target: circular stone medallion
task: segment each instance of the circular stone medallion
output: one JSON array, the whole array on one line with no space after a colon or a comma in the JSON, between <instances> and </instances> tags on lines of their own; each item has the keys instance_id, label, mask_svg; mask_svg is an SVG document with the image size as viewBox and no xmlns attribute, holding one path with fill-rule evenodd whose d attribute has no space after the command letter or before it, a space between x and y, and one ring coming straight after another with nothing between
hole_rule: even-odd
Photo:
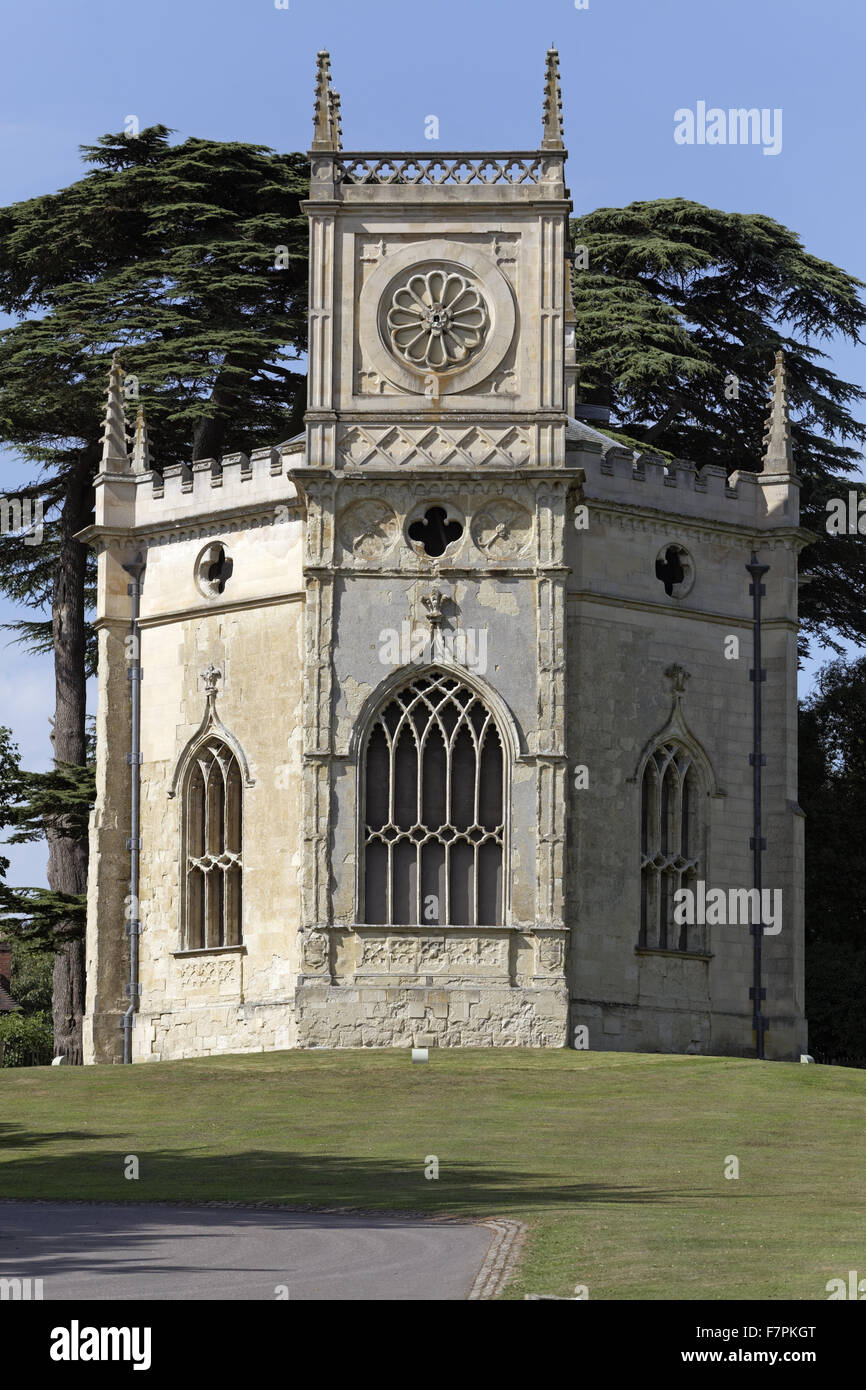
<instances>
[{"instance_id":1,"label":"circular stone medallion","mask_svg":"<svg viewBox=\"0 0 866 1390\"><path fill-rule=\"evenodd\" d=\"M525 549L531 537L532 523L530 513L518 504L502 497L486 503L474 517L471 529L472 538L478 549L492 560L497 560L518 555Z\"/></svg>"},{"instance_id":2,"label":"circular stone medallion","mask_svg":"<svg viewBox=\"0 0 866 1390\"><path fill-rule=\"evenodd\" d=\"M399 536L399 525L393 509L380 499L368 499L351 504L343 513L339 523L339 538L344 551L362 560L377 560L392 546Z\"/></svg>"},{"instance_id":3,"label":"circular stone medallion","mask_svg":"<svg viewBox=\"0 0 866 1390\"><path fill-rule=\"evenodd\" d=\"M392 350L414 367L437 371L446 371L467 363L483 344L489 324L489 314L481 290L464 275L442 267L425 272L416 272L394 290L386 319Z\"/></svg>"}]
</instances>

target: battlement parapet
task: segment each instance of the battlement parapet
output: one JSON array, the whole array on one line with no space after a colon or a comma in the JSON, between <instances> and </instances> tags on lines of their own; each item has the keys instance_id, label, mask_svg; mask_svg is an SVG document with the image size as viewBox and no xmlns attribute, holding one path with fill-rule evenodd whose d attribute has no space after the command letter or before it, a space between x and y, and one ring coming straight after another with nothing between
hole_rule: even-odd
<instances>
[{"instance_id":1,"label":"battlement parapet","mask_svg":"<svg viewBox=\"0 0 866 1390\"><path fill-rule=\"evenodd\" d=\"M265 447L253 451L249 456L239 453L225 455L221 460L207 459L188 464L169 465L161 471L154 468L147 472L102 474L97 476L97 522L102 525L125 528L154 528L177 522L213 518L240 508L274 506L296 502L298 494L294 483L288 476L289 466L280 447Z\"/></svg>"},{"instance_id":2,"label":"battlement parapet","mask_svg":"<svg viewBox=\"0 0 866 1390\"><path fill-rule=\"evenodd\" d=\"M589 440L568 449L569 465L582 467L585 472L584 496L588 502L597 501L621 502L630 506L642 506L686 517L744 525L798 525L797 499L800 480L741 469L730 474L720 465L710 463L699 469L692 461L677 458L669 459L649 453L637 455L630 449L613 444L609 448Z\"/></svg>"}]
</instances>

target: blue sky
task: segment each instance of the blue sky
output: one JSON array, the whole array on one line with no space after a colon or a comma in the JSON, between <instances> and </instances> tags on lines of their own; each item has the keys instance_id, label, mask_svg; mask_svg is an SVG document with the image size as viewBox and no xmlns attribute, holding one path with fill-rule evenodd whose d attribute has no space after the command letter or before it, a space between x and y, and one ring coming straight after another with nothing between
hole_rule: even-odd
<instances>
[{"instance_id":1,"label":"blue sky","mask_svg":"<svg viewBox=\"0 0 866 1390\"><path fill-rule=\"evenodd\" d=\"M289 0L285 10L270 0L149 0L134 4L22 0L6 9L0 107L0 206L61 187L83 172L77 148L137 117L141 127L161 122L185 136L256 142L287 151L309 146L316 50L330 48L334 83L342 97L344 146L357 150L532 149L539 143L543 55L552 41L560 48L570 187L577 211L664 196L684 196L722 209L764 212L799 232L808 250L865 279L862 154L866 139L862 78L866 9L849 0L729 0L722 6L687 0L590 0L583 10L571 0L440 0L430 6L392 0ZM50 662L24 654L0 633L0 722L12 725L28 767L48 765L48 719L54 702ZM673 113L702 101L709 107L756 107L782 110L782 151L767 157L759 146L676 144ZM831 344L833 368L846 379L863 382L866 350ZM40 882L43 847L15 851L13 876ZM439 117L439 143L424 140L425 118ZM0 599L0 622L11 616L10 604Z\"/></svg>"}]
</instances>

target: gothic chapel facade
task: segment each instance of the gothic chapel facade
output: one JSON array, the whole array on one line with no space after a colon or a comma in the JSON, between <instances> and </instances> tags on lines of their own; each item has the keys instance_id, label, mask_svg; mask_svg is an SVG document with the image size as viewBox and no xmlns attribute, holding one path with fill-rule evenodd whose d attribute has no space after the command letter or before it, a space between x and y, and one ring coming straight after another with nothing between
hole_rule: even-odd
<instances>
[{"instance_id":1,"label":"gothic chapel facade","mask_svg":"<svg viewBox=\"0 0 866 1390\"><path fill-rule=\"evenodd\" d=\"M781 928L763 938L767 1057L794 1059L804 1049L802 827L796 787L797 554L804 542L788 431L783 364L776 362L763 470L757 473L638 456L577 418L576 367L558 58L547 57L542 146L533 152L395 155L343 152L327 54L319 57L311 167L309 381L305 434L280 445L179 468L151 460L142 413L128 452L120 364L112 366L94 525L82 534L98 551L99 672L97 798L91 826L85 1060L139 1061L266 1049L379 1046L558 1046L749 1055L753 1049L753 935L732 920L677 921L675 889L752 887L752 603L746 566L753 550L769 568L764 581L764 880L782 899Z\"/></svg>"}]
</instances>

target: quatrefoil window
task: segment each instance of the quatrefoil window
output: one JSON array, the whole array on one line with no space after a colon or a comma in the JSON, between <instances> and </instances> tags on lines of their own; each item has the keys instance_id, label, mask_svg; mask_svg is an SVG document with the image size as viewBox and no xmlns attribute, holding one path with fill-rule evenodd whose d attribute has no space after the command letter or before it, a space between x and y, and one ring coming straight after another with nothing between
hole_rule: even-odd
<instances>
[{"instance_id":1,"label":"quatrefoil window","mask_svg":"<svg viewBox=\"0 0 866 1390\"><path fill-rule=\"evenodd\" d=\"M479 289L461 274L444 269L434 269L426 273L416 273L394 291L387 317L387 323L393 350L412 366L438 371L446 371L466 363L484 343L489 321L487 306Z\"/></svg>"},{"instance_id":2,"label":"quatrefoil window","mask_svg":"<svg viewBox=\"0 0 866 1390\"><path fill-rule=\"evenodd\" d=\"M694 563L690 554L682 545L671 544L663 547L656 558L655 567L656 578L661 582L667 595L676 598L682 598L690 591L694 583L695 573Z\"/></svg>"},{"instance_id":3,"label":"quatrefoil window","mask_svg":"<svg viewBox=\"0 0 866 1390\"><path fill-rule=\"evenodd\" d=\"M463 535L463 525L456 520L449 518L445 508L441 506L432 506L427 509L423 516L409 525L408 530L409 539L422 549L430 557L440 557L449 546Z\"/></svg>"},{"instance_id":4,"label":"quatrefoil window","mask_svg":"<svg viewBox=\"0 0 866 1390\"><path fill-rule=\"evenodd\" d=\"M220 542L216 542L207 546L200 554L195 565L195 578L197 586L202 594L209 598L216 597L222 594L233 570L233 562Z\"/></svg>"}]
</instances>

